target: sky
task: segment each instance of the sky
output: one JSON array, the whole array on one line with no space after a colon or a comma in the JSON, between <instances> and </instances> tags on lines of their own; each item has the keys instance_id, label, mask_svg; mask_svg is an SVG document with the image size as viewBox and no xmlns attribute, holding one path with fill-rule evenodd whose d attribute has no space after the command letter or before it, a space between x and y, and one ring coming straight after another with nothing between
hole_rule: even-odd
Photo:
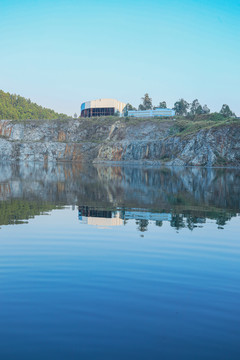
<instances>
[{"instance_id":1,"label":"sky","mask_svg":"<svg viewBox=\"0 0 240 360\"><path fill-rule=\"evenodd\" d=\"M240 117L240 0L147 0L101 0L76 1L72 0L0 0L0 89L21 95L43 106L71 115L80 113L81 102L101 98L113 98L138 106L143 96L147 91L152 98L154 106L165 100L170 109L178 99L183 98L190 102L197 98L202 105L207 104L212 111L218 111L225 102Z\"/></svg>"}]
</instances>

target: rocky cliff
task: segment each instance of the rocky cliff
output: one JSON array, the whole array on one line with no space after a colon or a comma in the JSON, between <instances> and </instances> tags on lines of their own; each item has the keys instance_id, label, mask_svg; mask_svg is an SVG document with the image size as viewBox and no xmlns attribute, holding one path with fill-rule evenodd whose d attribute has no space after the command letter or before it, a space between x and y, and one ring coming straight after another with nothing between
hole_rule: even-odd
<instances>
[{"instance_id":1,"label":"rocky cliff","mask_svg":"<svg viewBox=\"0 0 240 360\"><path fill-rule=\"evenodd\" d=\"M111 162L144 163L172 165L203 166L207 167L214 166L240 166L240 122L210 126L186 134L182 134L176 131L174 120L160 120L132 121L107 119L93 120L81 120L55 121L28 121L24 122L0 121L0 161L36 161L51 162L64 161L87 162Z\"/></svg>"}]
</instances>

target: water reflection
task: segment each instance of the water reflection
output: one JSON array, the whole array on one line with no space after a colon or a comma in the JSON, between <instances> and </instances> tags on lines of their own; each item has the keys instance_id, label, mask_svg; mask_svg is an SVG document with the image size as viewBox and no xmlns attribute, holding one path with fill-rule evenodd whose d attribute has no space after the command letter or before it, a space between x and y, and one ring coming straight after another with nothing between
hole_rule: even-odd
<instances>
[{"instance_id":1,"label":"water reflection","mask_svg":"<svg viewBox=\"0 0 240 360\"><path fill-rule=\"evenodd\" d=\"M84 224L93 225L102 228L124 225L128 224L128 220L135 220L138 230L142 232L146 232L150 222L159 227L163 226L163 222L169 222L171 226L179 230L182 228L187 228L191 230L198 227L202 227L206 222L206 217L194 216L191 214L164 213L156 212L152 212L141 210L130 209L108 210L94 208L90 208L87 206L79 206L78 211L78 216L80 223ZM237 214L220 213L215 215L211 218L216 220L219 229L223 229L226 224L233 216L237 216Z\"/></svg>"},{"instance_id":2,"label":"water reflection","mask_svg":"<svg viewBox=\"0 0 240 360\"><path fill-rule=\"evenodd\" d=\"M165 169L148 168L67 165L28 164L0 165L0 267L0 359L75 359L174 359L239 360L239 333L240 263L239 218L231 219L239 213L239 171L218 169L169 168ZM24 226L2 226L25 222L30 218L50 212L50 216L39 216ZM219 232L218 227L226 229Z\"/></svg>"},{"instance_id":3,"label":"water reflection","mask_svg":"<svg viewBox=\"0 0 240 360\"><path fill-rule=\"evenodd\" d=\"M132 220L136 222L138 230L142 232L147 230L150 221L160 228L165 221L169 222L175 229L187 228L191 230L195 228L204 226L207 218L215 220L217 227L222 229L231 218L238 215L240 207L240 171L235 169L168 168L149 168L109 166L88 166L80 164L57 164L26 163L22 164L0 164L0 225L21 223L32 217L66 205L77 205L79 221L83 223L100 227L121 226Z\"/></svg>"},{"instance_id":4,"label":"water reflection","mask_svg":"<svg viewBox=\"0 0 240 360\"><path fill-rule=\"evenodd\" d=\"M128 220L136 220L136 224L139 225L139 231L146 231L149 221L153 221L158 226L162 226L162 221L171 221L172 217L171 213L168 214L164 213L153 213L146 211L133 209L131 210L127 209L111 210L98 209L90 208L87 206L78 206L78 218L82 224L94 225L100 227L108 227L115 226L126 225Z\"/></svg>"}]
</instances>

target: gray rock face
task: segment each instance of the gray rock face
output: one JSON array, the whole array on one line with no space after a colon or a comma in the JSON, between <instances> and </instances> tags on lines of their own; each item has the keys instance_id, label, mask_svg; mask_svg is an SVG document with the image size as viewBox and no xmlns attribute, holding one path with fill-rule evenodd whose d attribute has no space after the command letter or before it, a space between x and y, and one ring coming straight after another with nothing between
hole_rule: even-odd
<instances>
[{"instance_id":1,"label":"gray rock face","mask_svg":"<svg viewBox=\"0 0 240 360\"><path fill-rule=\"evenodd\" d=\"M171 165L203 166L207 167L216 166L240 166L240 124L222 125L208 129L204 129L184 137L170 134L174 121L158 122L150 120L133 124L118 120L113 123L105 120L84 120L52 121L35 121L17 122L0 120L0 161L28 161L55 162L62 161L85 162L108 162L151 163Z\"/></svg>"},{"instance_id":2,"label":"gray rock face","mask_svg":"<svg viewBox=\"0 0 240 360\"><path fill-rule=\"evenodd\" d=\"M146 162L151 161L162 164L180 166L204 166L208 167L215 166L240 166L240 125L221 126L208 129L199 130L198 132L184 137L176 136L169 136L169 128L165 127L161 128L162 123L160 123L158 129L156 126L151 128L152 134L146 131L146 136L143 136L141 129L135 129L135 135L131 128L126 128L124 136L120 140L117 136L120 131L113 132L104 143L100 146L98 154L97 161L101 160L120 161L129 161L133 162L138 161Z\"/></svg>"}]
</instances>

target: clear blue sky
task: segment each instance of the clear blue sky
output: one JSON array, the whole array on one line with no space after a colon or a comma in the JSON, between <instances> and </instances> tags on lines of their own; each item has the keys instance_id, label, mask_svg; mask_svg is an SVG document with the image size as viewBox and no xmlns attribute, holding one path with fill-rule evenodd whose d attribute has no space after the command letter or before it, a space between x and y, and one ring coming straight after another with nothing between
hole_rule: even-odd
<instances>
[{"instance_id":1,"label":"clear blue sky","mask_svg":"<svg viewBox=\"0 0 240 360\"><path fill-rule=\"evenodd\" d=\"M199 1L189 0L176 1L172 0L117 0L88 1L54 0L0 0L0 88L6 91L24 96L41 105L72 115L79 112L80 103L87 100L104 97L112 97L137 106L143 93L148 92L156 105L164 99L170 108L181 96L190 102L197 97L202 104L207 104L212 111L219 110L224 102L240 116L240 0L203 0Z\"/></svg>"}]
</instances>

